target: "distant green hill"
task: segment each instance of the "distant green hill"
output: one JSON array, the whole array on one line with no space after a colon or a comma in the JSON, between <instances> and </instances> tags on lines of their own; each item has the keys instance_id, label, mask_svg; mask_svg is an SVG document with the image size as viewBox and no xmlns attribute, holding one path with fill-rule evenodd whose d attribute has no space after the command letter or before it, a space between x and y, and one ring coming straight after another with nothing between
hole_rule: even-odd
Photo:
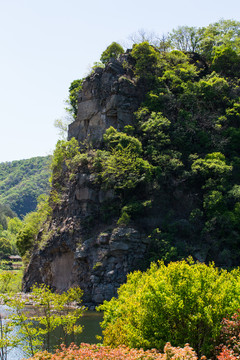
<instances>
[{"instance_id":1,"label":"distant green hill","mask_svg":"<svg viewBox=\"0 0 240 360\"><path fill-rule=\"evenodd\" d=\"M45 157L36 157L24 160L0 163L0 204L7 205L20 217L31 211L35 210L37 199L39 195L48 193L50 186L49 182L51 156Z\"/></svg>"}]
</instances>

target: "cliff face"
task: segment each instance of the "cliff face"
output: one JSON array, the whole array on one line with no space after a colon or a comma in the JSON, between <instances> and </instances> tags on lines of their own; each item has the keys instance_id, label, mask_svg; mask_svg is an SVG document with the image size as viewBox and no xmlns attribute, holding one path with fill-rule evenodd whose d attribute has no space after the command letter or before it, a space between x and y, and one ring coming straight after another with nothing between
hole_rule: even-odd
<instances>
[{"instance_id":1,"label":"cliff face","mask_svg":"<svg viewBox=\"0 0 240 360\"><path fill-rule=\"evenodd\" d=\"M134 269L148 267L151 261L162 259L167 262L182 259L190 255L197 261L213 261L219 266L239 266L239 198L239 83L236 73L225 76L221 69L219 74L213 65L207 67L201 56L194 53L187 54L177 51L162 53L145 42L133 47L131 52L121 55L120 59L110 61L104 69L97 68L84 82L79 96L77 120L69 126L69 142L58 143L53 158L53 186L50 197L52 213L38 236L24 280L24 290L28 291L35 282L43 282L60 291L77 284L84 290L84 303L95 305L114 296L119 285L125 281L127 273Z\"/></svg>"},{"instance_id":2,"label":"cliff face","mask_svg":"<svg viewBox=\"0 0 240 360\"><path fill-rule=\"evenodd\" d=\"M125 125L132 124L133 120L133 114L138 108L144 96L144 89L136 85L132 77L132 72L128 69L124 69L123 65L129 62L128 55L123 55L119 61L114 59L106 65L105 69L99 68L84 82L82 91L79 95L78 111L77 120L69 125L69 139L75 137L81 143L85 141L92 143L95 147L100 145L105 130L111 126L118 130L122 130Z\"/></svg>"},{"instance_id":3,"label":"cliff face","mask_svg":"<svg viewBox=\"0 0 240 360\"><path fill-rule=\"evenodd\" d=\"M146 249L146 238L143 231L136 226L116 227L116 219L110 222L103 221L105 205L119 200L113 190L107 190L95 181L96 174L87 167L80 166L74 180L69 180L69 169L63 165L62 187L61 202L54 205L53 212L51 219L45 226L45 235L40 232L28 267L24 277L23 290L28 292L34 283L44 283L59 291L63 291L72 286L80 286L84 292L84 302L88 305L95 305L116 295L117 289L126 279L126 274L137 268L143 260ZM133 114L141 103L144 93L135 83L130 70L125 70L122 64L126 59L126 55L120 61L114 60L107 65L105 69L98 69L89 77L85 80L82 91L79 97L78 114L77 120L69 126L69 139L74 137L80 142L94 143L95 148L101 145L103 134L110 125L120 130L126 125L131 124L133 120Z\"/></svg>"}]
</instances>

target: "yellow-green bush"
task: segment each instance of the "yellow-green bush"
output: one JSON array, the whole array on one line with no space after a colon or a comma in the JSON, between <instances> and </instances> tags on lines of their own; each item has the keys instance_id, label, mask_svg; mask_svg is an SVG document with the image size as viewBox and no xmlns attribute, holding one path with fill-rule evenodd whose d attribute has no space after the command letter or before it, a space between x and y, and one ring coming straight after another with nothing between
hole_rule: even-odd
<instances>
[{"instance_id":1,"label":"yellow-green bush","mask_svg":"<svg viewBox=\"0 0 240 360\"><path fill-rule=\"evenodd\" d=\"M200 354L209 355L214 347L214 341L219 337L222 318L228 314L233 314L240 305L240 269L229 272L216 268L213 263L208 266L203 263L194 264L190 258L188 261L171 262L167 267L161 262L152 265L150 269L145 272L136 271L128 276L127 283L121 286L118 293L118 299L114 298L100 306L99 309L104 311L104 319L102 323L105 345L117 346L123 344L130 347L163 349L165 343L169 341L175 346L183 346L187 342Z\"/></svg>"}]
</instances>

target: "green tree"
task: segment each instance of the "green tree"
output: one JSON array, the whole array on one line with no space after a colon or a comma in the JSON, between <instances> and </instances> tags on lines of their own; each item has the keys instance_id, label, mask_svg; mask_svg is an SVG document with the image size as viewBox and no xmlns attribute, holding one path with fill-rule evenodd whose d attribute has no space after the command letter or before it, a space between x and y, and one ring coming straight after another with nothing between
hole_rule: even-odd
<instances>
[{"instance_id":1,"label":"green tree","mask_svg":"<svg viewBox=\"0 0 240 360\"><path fill-rule=\"evenodd\" d=\"M39 231L41 227L51 213L51 209L48 202L48 197L44 196L40 196L38 202L37 209L35 212L31 212L26 215L23 220L22 226L17 236L17 240L16 244L19 252L22 257L29 252L33 248L34 242Z\"/></svg>"},{"instance_id":2,"label":"green tree","mask_svg":"<svg viewBox=\"0 0 240 360\"><path fill-rule=\"evenodd\" d=\"M3 229L7 229L7 219L16 216L16 214L12 211L8 205L5 205L0 203L0 227L1 225L3 231Z\"/></svg>"},{"instance_id":3,"label":"green tree","mask_svg":"<svg viewBox=\"0 0 240 360\"><path fill-rule=\"evenodd\" d=\"M2 259L10 255L11 255L12 251L12 248L11 244L9 240L5 238L0 238L0 259Z\"/></svg>"},{"instance_id":4,"label":"green tree","mask_svg":"<svg viewBox=\"0 0 240 360\"><path fill-rule=\"evenodd\" d=\"M103 165L103 168L101 173L103 181L106 182L107 186L114 186L114 188L120 190L127 191L134 188L139 184L150 180L152 171L152 167L149 162L138 156L134 150L129 146L128 147L119 149L113 149L110 155L106 159Z\"/></svg>"},{"instance_id":5,"label":"green tree","mask_svg":"<svg viewBox=\"0 0 240 360\"><path fill-rule=\"evenodd\" d=\"M22 227L22 222L19 218L15 217L13 218L7 218L7 229L5 230L0 231L0 236L5 239L5 243L7 244L8 248L10 244L11 250L11 254L17 254L18 252L16 245L17 237L17 235L20 231Z\"/></svg>"},{"instance_id":6,"label":"green tree","mask_svg":"<svg viewBox=\"0 0 240 360\"><path fill-rule=\"evenodd\" d=\"M67 140L68 125L74 121L77 117L78 109L79 96L81 89L82 91L82 86L84 79L85 78L81 79L75 80L70 84L69 91L69 96L67 100L65 101L67 106L65 107L66 115L64 118L57 119L54 121L54 125L59 131L60 138L64 139L62 140Z\"/></svg>"},{"instance_id":7,"label":"green tree","mask_svg":"<svg viewBox=\"0 0 240 360\"><path fill-rule=\"evenodd\" d=\"M4 204L4 206L11 207L11 212L5 212L6 216L11 218L17 216L22 219L26 213L36 210L38 196L42 194L48 194L50 189L49 183L50 169L51 156L47 156L45 157L39 157L3 163L0 164L0 203ZM0 208L0 224L1 222L1 206ZM5 220L5 230L7 226L7 222Z\"/></svg>"},{"instance_id":8,"label":"green tree","mask_svg":"<svg viewBox=\"0 0 240 360\"><path fill-rule=\"evenodd\" d=\"M179 26L177 29L173 29L169 36L171 41L171 43L175 49L182 51L191 52L197 52L199 49L202 37L202 29L201 29L194 27L183 26Z\"/></svg>"},{"instance_id":9,"label":"green tree","mask_svg":"<svg viewBox=\"0 0 240 360\"><path fill-rule=\"evenodd\" d=\"M57 180L60 176L62 172L64 162L68 161L66 160L71 160L75 155L79 154L79 145L76 139L72 138L71 140L67 141L63 140L59 140L56 145L53 155L51 166L52 173L50 179L51 183Z\"/></svg>"},{"instance_id":10,"label":"green tree","mask_svg":"<svg viewBox=\"0 0 240 360\"><path fill-rule=\"evenodd\" d=\"M108 149L123 149L129 147L131 150L133 152L140 155L142 151L142 145L140 141L136 137L130 136L125 133L117 131L116 129L111 126L111 127L107 129L103 137L104 141L107 146Z\"/></svg>"},{"instance_id":11,"label":"green tree","mask_svg":"<svg viewBox=\"0 0 240 360\"><path fill-rule=\"evenodd\" d=\"M5 270L0 272L0 293L3 294L20 292L21 288L22 275L22 271L19 270L15 272L13 271Z\"/></svg>"},{"instance_id":12,"label":"green tree","mask_svg":"<svg viewBox=\"0 0 240 360\"><path fill-rule=\"evenodd\" d=\"M192 170L193 174L197 174L198 176L200 175L205 181L209 180L213 181L215 185L220 182L224 179L230 174L232 170L232 166L226 164L226 160L224 155L223 154L219 152L214 152L216 153L207 154L204 159L198 159L193 162L192 166Z\"/></svg>"},{"instance_id":13,"label":"green tree","mask_svg":"<svg viewBox=\"0 0 240 360\"><path fill-rule=\"evenodd\" d=\"M239 53L240 47L240 22L233 20L229 20L221 19L219 21L209 25L205 28L203 28L203 35L200 47L201 51L206 57L210 61L214 58L216 50L220 47L225 46L230 46L233 50L237 50Z\"/></svg>"},{"instance_id":14,"label":"green tree","mask_svg":"<svg viewBox=\"0 0 240 360\"><path fill-rule=\"evenodd\" d=\"M82 291L78 288L72 288L61 294L53 293L48 286L41 284L43 285L33 287L28 299L22 299L17 296L2 296L4 303L14 310L13 314L9 316L9 323L13 328L17 327L17 336L24 349L33 356L35 352L43 348L50 351L50 338L54 329L61 326L65 333L66 334L78 333L82 332L82 327L76 323L82 315L84 309L78 305L81 303ZM30 314L24 310L28 301L33 301L36 313L34 316L30 316ZM74 310L70 305L75 303Z\"/></svg>"},{"instance_id":15,"label":"green tree","mask_svg":"<svg viewBox=\"0 0 240 360\"><path fill-rule=\"evenodd\" d=\"M171 143L169 135L169 129L171 124L169 120L163 116L161 112L158 113L152 112L148 120L142 122L140 126L142 133L142 139L144 147L145 152L153 161L156 165L158 163L158 159L161 151L167 149Z\"/></svg>"},{"instance_id":16,"label":"green tree","mask_svg":"<svg viewBox=\"0 0 240 360\"><path fill-rule=\"evenodd\" d=\"M69 100L66 102L70 104L70 108L68 107L67 106L66 110L71 113L74 119L76 119L77 115L78 107L79 96L79 92L82 90L82 86L84 79L77 79L79 80L75 80L70 84L69 91Z\"/></svg>"},{"instance_id":17,"label":"green tree","mask_svg":"<svg viewBox=\"0 0 240 360\"><path fill-rule=\"evenodd\" d=\"M240 52L239 54L229 46L223 46L216 49L214 57L212 63L211 68L215 71L219 73L224 76L239 77L240 73Z\"/></svg>"},{"instance_id":18,"label":"green tree","mask_svg":"<svg viewBox=\"0 0 240 360\"><path fill-rule=\"evenodd\" d=\"M214 347L214 342L220 334L221 321L224 316L233 314L240 305L240 295L239 291L240 279L240 269L229 272L216 268L212 263L208 266L203 263L194 263L189 259L188 261L172 262L166 267L162 261L158 264L152 264L151 268L145 272L138 271L128 275L127 282L119 288L118 297L106 302L97 309L104 311L104 319L102 323L105 345L116 346L122 344L132 347L154 348L162 349L168 340L175 346L182 346L187 342L201 355L209 356Z\"/></svg>"},{"instance_id":19,"label":"green tree","mask_svg":"<svg viewBox=\"0 0 240 360\"><path fill-rule=\"evenodd\" d=\"M135 74L139 77L145 79L149 81L154 79L155 77L155 72L158 62L159 55L155 48L146 41L139 44L134 44L132 50L131 54L134 59L136 60L135 69Z\"/></svg>"},{"instance_id":20,"label":"green tree","mask_svg":"<svg viewBox=\"0 0 240 360\"><path fill-rule=\"evenodd\" d=\"M101 54L101 58L100 59L103 64L105 64L112 58L116 58L120 55L124 53L124 51L123 47L119 44L115 42L114 42L108 46L105 51Z\"/></svg>"},{"instance_id":21,"label":"green tree","mask_svg":"<svg viewBox=\"0 0 240 360\"><path fill-rule=\"evenodd\" d=\"M0 314L0 360L7 360L8 353L10 352L12 348L14 348L19 345L19 342L16 336L11 336L11 334L13 329L12 324L11 324L3 318L2 314Z\"/></svg>"}]
</instances>

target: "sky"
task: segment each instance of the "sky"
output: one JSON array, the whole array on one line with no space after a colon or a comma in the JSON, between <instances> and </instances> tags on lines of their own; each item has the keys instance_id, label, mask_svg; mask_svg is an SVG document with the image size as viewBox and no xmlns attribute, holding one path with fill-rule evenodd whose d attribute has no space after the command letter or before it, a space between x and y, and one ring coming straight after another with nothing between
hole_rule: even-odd
<instances>
[{"instance_id":1,"label":"sky","mask_svg":"<svg viewBox=\"0 0 240 360\"><path fill-rule=\"evenodd\" d=\"M0 156L0 162L12 161L51 154L59 137L58 130L54 126L54 121L65 117L65 101L68 97L68 89L72 81L86 76L94 62L99 60L102 53L114 40L127 47L129 37L142 29L159 35L166 34L173 29L183 25L201 27L217 21L222 18L240 21L237 17L240 13L240 0L203 0L199 1L189 0L123 0L119 1L103 0L0 0Z\"/></svg>"}]
</instances>

